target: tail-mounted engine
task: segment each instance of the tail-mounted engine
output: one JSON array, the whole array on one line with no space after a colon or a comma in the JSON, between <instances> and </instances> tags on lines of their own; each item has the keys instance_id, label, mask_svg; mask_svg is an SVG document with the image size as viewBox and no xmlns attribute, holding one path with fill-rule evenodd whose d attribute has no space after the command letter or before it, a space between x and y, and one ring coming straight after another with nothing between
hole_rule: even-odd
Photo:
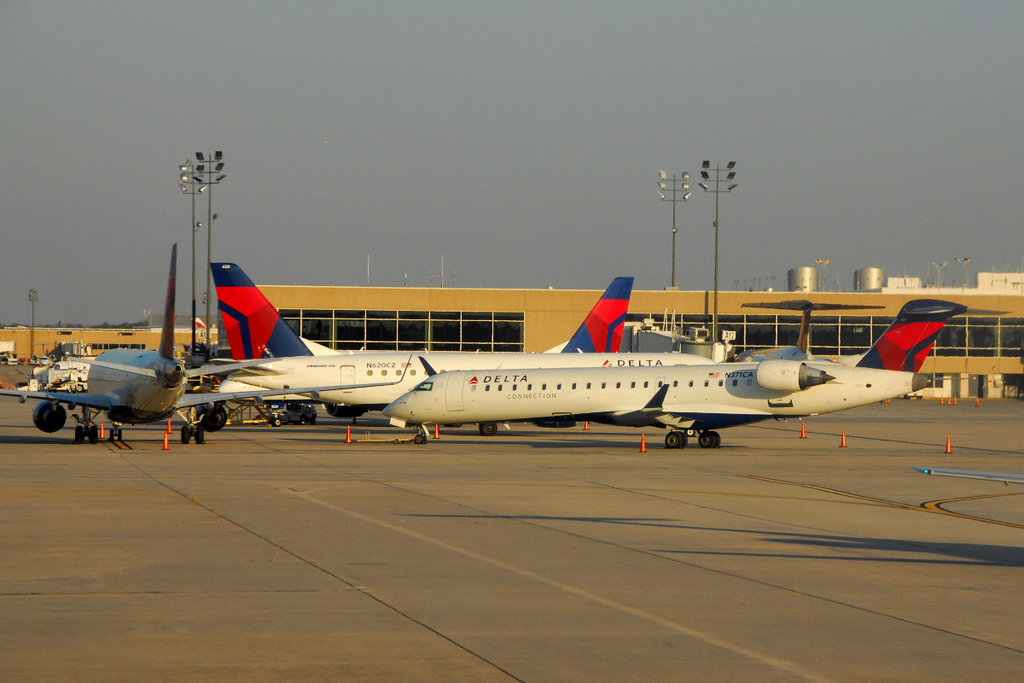
<instances>
[{"instance_id":1,"label":"tail-mounted engine","mask_svg":"<svg viewBox=\"0 0 1024 683\"><path fill-rule=\"evenodd\" d=\"M763 389L788 392L801 391L810 387L823 384L835 378L823 370L812 368L799 361L775 360L766 360L758 364L756 371L756 382Z\"/></svg>"},{"instance_id":2,"label":"tail-mounted engine","mask_svg":"<svg viewBox=\"0 0 1024 683\"><path fill-rule=\"evenodd\" d=\"M62 405L45 401L38 404L34 410L33 415L33 421L37 428L46 433L52 433L61 429L65 424L67 417L66 411Z\"/></svg>"}]
</instances>

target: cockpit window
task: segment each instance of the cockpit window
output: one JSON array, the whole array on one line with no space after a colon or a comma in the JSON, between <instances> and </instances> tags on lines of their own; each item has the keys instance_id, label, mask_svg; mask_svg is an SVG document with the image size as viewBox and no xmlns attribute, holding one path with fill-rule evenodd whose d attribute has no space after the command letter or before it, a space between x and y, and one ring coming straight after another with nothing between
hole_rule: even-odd
<instances>
[{"instance_id":1,"label":"cockpit window","mask_svg":"<svg viewBox=\"0 0 1024 683\"><path fill-rule=\"evenodd\" d=\"M433 382L429 380L423 382L415 387L414 391L431 391L433 387Z\"/></svg>"}]
</instances>

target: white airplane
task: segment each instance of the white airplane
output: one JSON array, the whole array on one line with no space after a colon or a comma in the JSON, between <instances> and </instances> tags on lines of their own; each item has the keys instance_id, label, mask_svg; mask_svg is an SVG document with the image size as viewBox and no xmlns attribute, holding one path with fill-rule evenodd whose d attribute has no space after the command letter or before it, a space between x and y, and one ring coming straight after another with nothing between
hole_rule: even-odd
<instances>
[{"instance_id":1,"label":"white airplane","mask_svg":"<svg viewBox=\"0 0 1024 683\"><path fill-rule=\"evenodd\" d=\"M685 448L689 436L697 436L701 448L719 447L721 439L716 429L773 418L808 416L842 410L908 394L928 386L927 376L867 367L849 367L828 362L769 360L759 362L649 368L510 369L499 371L461 371L435 374L383 409L395 426L416 428L415 442L423 443L427 436L424 424L492 423L546 419L584 420L635 427L654 426L670 429L665 438L665 448Z\"/></svg>"},{"instance_id":2,"label":"white airplane","mask_svg":"<svg viewBox=\"0 0 1024 683\"><path fill-rule=\"evenodd\" d=\"M409 352L375 352L361 351L335 352L309 351L307 342L299 337L262 293L236 264L214 263L212 267L226 329L236 359L240 356L235 349L246 349L245 355L255 354L290 357L266 358L260 365L247 367L233 374L221 386L222 391L254 386L276 388L333 382L354 383L356 378L394 380L393 384L320 392L321 400L335 404L327 409L335 417L356 416L368 411L381 409L426 378L421 365L410 362ZM618 277L598 302L569 343L570 353L508 353L426 352L418 354L439 371L471 369L499 370L503 368L636 367L659 367L684 364L711 364L710 359L690 354L666 353L649 354L603 352L621 338L629 292L622 296ZM480 424L481 434L492 435L498 430L495 423ZM572 421L546 420L543 426L558 427L572 426Z\"/></svg>"},{"instance_id":3,"label":"white airplane","mask_svg":"<svg viewBox=\"0 0 1024 683\"><path fill-rule=\"evenodd\" d=\"M94 359L77 359L92 365L88 380L89 392L36 391L0 389L0 396L17 397L23 403L30 399L40 399L33 413L33 422L42 432L52 433L62 429L67 419L66 404L72 411L81 408L81 415L76 414L75 442L98 442L98 427L94 419L104 410L113 424L110 440L122 440L122 424L146 423L162 420L176 413L186 421L180 432L182 443L205 441L205 432L220 430L228 422L224 401L299 392L315 396L319 390L339 389L341 385L336 382L329 386L282 390L261 389L230 393L185 393L186 378L226 372L248 364L209 365L187 370L183 362L173 357L174 339L176 260L177 244L172 249L160 349L141 351L122 349L106 351Z\"/></svg>"},{"instance_id":4,"label":"white airplane","mask_svg":"<svg viewBox=\"0 0 1024 683\"><path fill-rule=\"evenodd\" d=\"M841 358L839 363L827 359L767 357L756 361L697 367L685 372L672 370L671 399L678 401L665 406L669 368L658 368L652 373L638 369L635 378L628 367L613 382L577 377L566 371L545 373L512 369L493 374L463 373L456 379L442 375L431 378L383 409L396 425L413 424L421 441L425 431L421 425L430 423L453 424L478 421L496 431L498 422L549 419L548 411L564 420L587 420L637 426L650 425L673 428L666 437L666 447L685 447L687 436L696 436L701 447L718 447L721 438L713 429L774 417L800 416L837 410L909 393L929 386L928 378L918 374L946 320L966 310L963 305L934 300L909 301L893 322L865 354ZM524 383L529 396L538 385L544 398L532 406L517 393ZM461 407L467 397L485 402L478 413ZM509 401L498 400L506 384L513 386ZM476 390L483 376L485 381L482 395ZM448 392L454 407L449 413ZM651 387L660 388L652 397ZM540 411L541 416L523 414Z\"/></svg>"}]
</instances>

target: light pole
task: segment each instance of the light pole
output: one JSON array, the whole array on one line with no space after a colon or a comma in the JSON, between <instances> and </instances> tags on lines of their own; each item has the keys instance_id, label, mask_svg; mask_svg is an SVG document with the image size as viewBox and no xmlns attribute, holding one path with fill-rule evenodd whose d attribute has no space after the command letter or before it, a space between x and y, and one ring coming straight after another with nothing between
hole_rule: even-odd
<instances>
[{"instance_id":1,"label":"light pole","mask_svg":"<svg viewBox=\"0 0 1024 683\"><path fill-rule=\"evenodd\" d=\"M38 299L38 294L37 290L33 288L28 290L28 296L31 307L31 316L30 339L30 348L28 356L30 361L34 353L34 339L35 317L35 304Z\"/></svg>"},{"instance_id":2,"label":"light pole","mask_svg":"<svg viewBox=\"0 0 1024 683\"><path fill-rule=\"evenodd\" d=\"M196 316L196 231L201 224L197 224L195 215L196 205L195 195L205 193L208 186L204 185L197 187L197 180L193 163L186 157L186 162L179 166L180 176L180 188L183 194L190 195L192 212L190 225L191 239L191 261L192 265L191 276L191 319L190 323L191 335L190 357L196 351L196 328L195 324Z\"/></svg>"},{"instance_id":3,"label":"light pole","mask_svg":"<svg viewBox=\"0 0 1024 683\"><path fill-rule=\"evenodd\" d=\"M676 272L676 238L677 234L676 213L676 203L687 201L692 195L688 182L690 178L689 172L673 173L671 177L662 169L659 173L659 193L661 201L668 201L672 203L672 227L671 256L672 260L671 271L671 289L677 289Z\"/></svg>"},{"instance_id":4,"label":"light pole","mask_svg":"<svg viewBox=\"0 0 1024 683\"><path fill-rule=\"evenodd\" d=\"M937 275L937 288L941 290L942 284L942 269L948 265L948 262L939 263L933 262L930 264L936 269Z\"/></svg>"},{"instance_id":5,"label":"light pole","mask_svg":"<svg viewBox=\"0 0 1024 683\"><path fill-rule=\"evenodd\" d=\"M193 178L198 185L205 187L207 193L208 217L206 224L207 229L206 306L205 321L207 333L207 345L208 349L212 339L212 332L215 326L214 320L211 316L211 307L213 296L211 264L212 260L212 225L213 221L212 206L212 186L220 183L227 176L221 173L224 167L223 152L219 150L212 153L195 152L197 162L193 171Z\"/></svg>"},{"instance_id":6,"label":"light pole","mask_svg":"<svg viewBox=\"0 0 1024 683\"><path fill-rule=\"evenodd\" d=\"M970 257L956 257L955 261L962 264L962 278L961 282L962 292L966 287L968 263L973 259Z\"/></svg>"},{"instance_id":7,"label":"light pole","mask_svg":"<svg viewBox=\"0 0 1024 683\"><path fill-rule=\"evenodd\" d=\"M709 160L703 160L702 165L701 175L704 182L698 183L705 192L715 193L715 216L714 225L715 233L714 256L714 288L712 334L713 340L718 340L717 322L719 282L719 196L723 193L731 193L738 185L731 182L735 177L735 161L729 161L723 169L720 162L716 162L715 168L711 168ZM730 183L725 189L721 188L722 183ZM722 178L722 171L727 171L726 178ZM713 179L709 175L713 171L715 175Z\"/></svg>"},{"instance_id":8,"label":"light pole","mask_svg":"<svg viewBox=\"0 0 1024 683\"><path fill-rule=\"evenodd\" d=\"M821 266L822 272L821 276L822 282L822 291L827 291L827 267L830 263L830 259L824 259L818 258L817 263Z\"/></svg>"}]
</instances>

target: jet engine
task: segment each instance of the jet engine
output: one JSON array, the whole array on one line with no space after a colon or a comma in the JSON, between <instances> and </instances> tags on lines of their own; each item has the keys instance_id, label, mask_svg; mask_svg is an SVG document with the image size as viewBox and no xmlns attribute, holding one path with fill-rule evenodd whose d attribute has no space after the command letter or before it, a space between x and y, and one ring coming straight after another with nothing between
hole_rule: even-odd
<instances>
[{"instance_id":1,"label":"jet engine","mask_svg":"<svg viewBox=\"0 0 1024 683\"><path fill-rule=\"evenodd\" d=\"M224 427L228 420L228 413L223 404L218 404L203 411L200 423L203 429L208 432L214 432L218 431Z\"/></svg>"},{"instance_id":2,"label":"jet engine","mask_svg":"<svg viewBox=\"0 0 1024 683\"><path fill-rule=\"evenodd\" d=\"M326 403L324 405L327 412L332 416L337 418L354 417L358 417L367 411L363 408L358 406L352 406L340 404Z\"/></svg>"},{"instance_id":3,"label":"jet engine","mask_svg":"<svg viewBox=\"0 0 1024 683\"><path fill-rule=\"evenodd\" d=\"M64 407L59 404L54 404L48 401L45 401L38 404L34 410L33 415L33 421L37 428L44 432L51 433L58 431L63 427L67 419L67 415Z\"/></svg>"},{"instance_id":4,"label":"jet engine","mask_svg":"<svg viewBox=\"0 0 1024 683\"><path fill-rule=\"evenodd\" d=\"M543 428L560 429L572 428L577 425L577 421L569 417L557 416L533 420L532 423L536 426Z\"/></svg>"},{"instance_id":5,"label":"jet engine","mask_svg":"<svg viewBox=\"0 0 1024 683\"><path fill-rule=\"evenodd\" d=\"M809 367L804 363L798 361L776 360L766 360L758 364L756 371L756 382L763 389L788 392L801 391L810 387L823 384L835 378L822 370Z\"/></svg>"}]
</instances>

